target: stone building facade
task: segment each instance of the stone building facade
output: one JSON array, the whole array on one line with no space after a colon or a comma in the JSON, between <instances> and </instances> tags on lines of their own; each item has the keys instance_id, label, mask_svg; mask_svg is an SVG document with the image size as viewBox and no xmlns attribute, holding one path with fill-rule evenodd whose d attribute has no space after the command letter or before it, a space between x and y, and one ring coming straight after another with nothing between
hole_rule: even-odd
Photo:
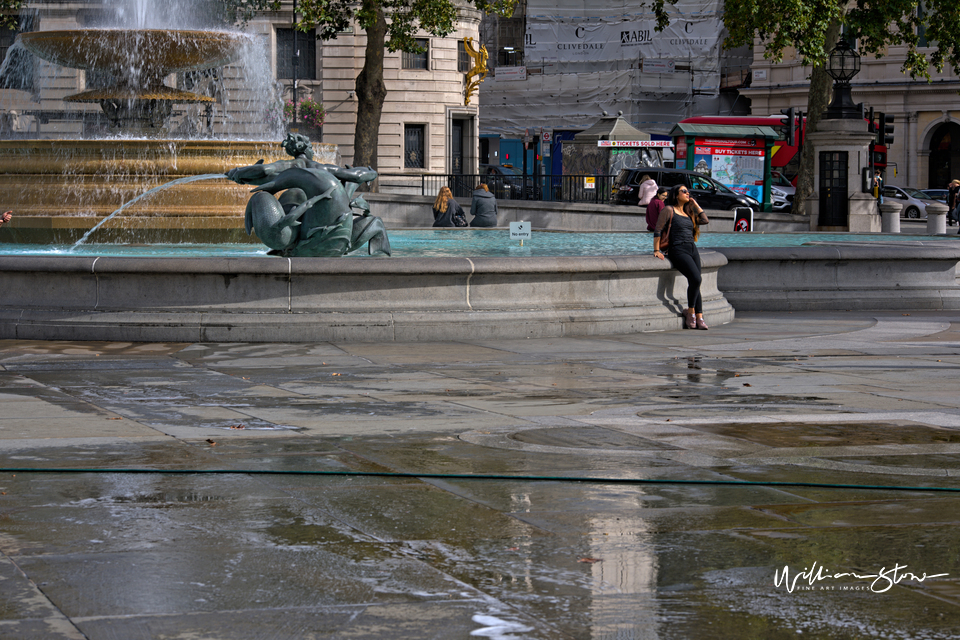
<instances>
[{"instance_id":1,"label":"stone building facade","mask_svg":"<svg viewBox=\"0 0 960 640\"><path fill-rule=\"evenodd\" d=\"M475 98L470 106L464 106L465 70L464 38L479 38L480 12L464 8L455 32L443 38L421 34L420 39L426 50L424 54L385 53L384 78L388 91L381 121L378 155L380 172L415 176L422 173L477 173L478 106ZM298 94L322 101L328 113L323 130L323 142L338 144L344 163L352 162L357 108L355 81L363 66L366 37L361 30L353 30L327 42L315 41L308 48L302 46L306 38L300 33L301 71L310 70L310 76L298 81ZM285 99L292 99L293 81L280 53L289 49L292 2L284 1L281 12L264 15L251 22L247 29L262 35L269 43L273 68ZM303 59L305 55L314 55L313 61Z\"/></svg>"},{"instance_id":2,"label":"stone building facade","mask_svg":"<svg viewBox=\"0 0 960 640\"><path fill-rule=\"evenodd\" d=\"M900 71L907 52L905 47L890 47L886 55L879 59L865 55L861 61L861 71L852 80L852 99L856 102L894 116L894 143L888 148L888 160L891 164L886 171L886 184L922 188L944 188L950 180L960 177L960 81L955 70L947 66L941 74L931 70L933 82L915 81ZM764 47L757 41L754 48L752 85L740 92L752 100L752 112L756 115L779 115L782 108L795 107L806 111L810 68L801 66L794 52L787 51L782 63L776 64L763 58Z\"/></svg>"}]
</instances>

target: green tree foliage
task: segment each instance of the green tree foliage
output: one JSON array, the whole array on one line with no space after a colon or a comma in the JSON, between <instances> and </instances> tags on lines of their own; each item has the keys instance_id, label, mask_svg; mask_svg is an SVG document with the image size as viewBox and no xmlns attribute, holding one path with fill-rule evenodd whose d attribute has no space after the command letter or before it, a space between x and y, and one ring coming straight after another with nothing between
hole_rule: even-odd
<instances>
[{"instance_id":1,"label":"green tree foliage","mask_svg":"<svg viewBox=\"0 0 960 640\"><path fill-rule=\"evenodd\" d=\"M793 47L803 64L822 67L835 43L825 39L828 26L837 22L843 27L847 38L856 41L859 53L883 57L889 46L906 46L908 51L902 70L915 78L929 79L931 67L942 73L946 63L960 69L960 14L953 0L859 0L855 4L844 0L725 0L724 22L729 32L725 45L733 47L752 43L755 35L759 35L769 59L780 61L786 48ZM920 51L922 36L933 47L933 52Z\"/></svg>"},{"instance_id":2,"label":"green tree foliage","mask_svg":"<svg viewBox=\"0 0 960 640\"><path fill-rule=\"evenodd\" d=\"M19 14L27 2L23 0L0 0L0 27L12 29L17 29L19 25Z\"/></svg>"},{"instance_id":3,"label":"green tree foliage","mask_svg":"<svg viewBox=\"0 0 960 640\"><path fill-rule=\"evenodd\" d=\"M387 19L386 48L392 52L401 51L414 52L419 51L416 42L417 33L423 31L439 38L453 33L458 13L458 3L451 0L380 0L359 3L354 0L299 0L298 11L301 16L300 29L306 31L317 29L318 37L324 40L332 39L356 21L363 30L371 28L382 14ZM480 11L507 16L513 13L515 0L470 0L470 4Z\"/></svg>"},{"instance_id":4,"label":"green tree foliage","mask_svg":"<svg viewBox=\"0 0 960 640\"><path fill-rule=\"evenodd\" d=\"M325 0L299 0L298 11L301 17L297 28L306 33L315 30L319 39L330 40L354 24L366 32L367 39L364 66L356 81L358 109L354 151L354 164L376 168L379 130L386 89L383 79L384 49L391 51L422 52L415 40L420 32L439 37L447 36L454 31L459 9L463 5L453 0ZM516 0L464 0L480 11L507 16L513 13Z\"/></svg>"}]
</instances>

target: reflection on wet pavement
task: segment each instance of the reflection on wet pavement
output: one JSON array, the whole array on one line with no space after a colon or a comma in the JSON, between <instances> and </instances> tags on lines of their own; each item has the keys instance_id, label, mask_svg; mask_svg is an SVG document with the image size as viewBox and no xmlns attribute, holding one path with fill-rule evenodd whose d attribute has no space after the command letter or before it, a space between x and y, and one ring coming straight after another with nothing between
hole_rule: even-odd
<instances>
[{"instance_id":1,"label":"reflection on wet pavement","mask_svg":"<svg viewBox=\"0 0 960 640\"><path fill-rule=\"evenodd\" d=\"M960 411L954 398L960 351L948 312L914 312L910 317L857 314L753 314L712 330L600 337L424 344L181 344L0 342L0 575L0 638L596 638L601 639L960 638L960 494L898 487L960 488ZM447 474L432 478L294 474L313 471ZM609 484L585 478L700 480L701 484ZM817 486L709 485L709 481L810 483ZM103 468L97 474L41 473L21 469ZM463 474L503 475L512 479L464 479ZM157 473L127 474L121 468L156 469ZM292 475L254 475L253 470L285 471ZM196 470L196 474L162 474L162 470Z\"/></svg>"}]
</instances>

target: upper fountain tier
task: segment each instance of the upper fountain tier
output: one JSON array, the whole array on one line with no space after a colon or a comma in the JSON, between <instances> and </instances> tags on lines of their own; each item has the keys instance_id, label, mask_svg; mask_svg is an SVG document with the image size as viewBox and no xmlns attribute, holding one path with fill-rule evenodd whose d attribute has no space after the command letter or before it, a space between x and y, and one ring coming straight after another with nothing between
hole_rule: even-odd
<instances>
[{"instance_id":1,"label":"upper fountain tier","mask_svg":"<svg viewBox=\"0 0 960 640\"><path fill-rule=\"evenodd\" d=\"M230 64L241 57L244 45L251 41L249 35L218 31L136 29L81 29L77 30L28 32L17 36L23 46L38 57L62 66L106 73L112 78L113 86L97 88L65 97L66 102L95 102L100 104L116 132L139 133L152 137L164 133L164 124L171 114L174 103L212 103L215 98L166 86L162 80L169 74L212 69Z\"/></svg>"},{"instance_id":2,"label":"upper fountain tier","mask_svg":"<svg viewBox=\"0 0 960 640\"><path fill-rule=\"evenodd\" d=\"M99 101L105 98L129 99L135 97L143 99L170 99L176 102L204 102L211 98L178 91L172 94L163 87L162 79L169 74L210 69L226 65L240 58L242 47L250 38L244 34L214 31L166 30L87 29L82 30L27 32L18 36L23 45L34 54L48 61L67 67L104 72L114 77L119 85L109 89L99 89L67 97L67 101ZM110 95L110 89L117 90L117 95Z\"/></svg>"}]
</instances>

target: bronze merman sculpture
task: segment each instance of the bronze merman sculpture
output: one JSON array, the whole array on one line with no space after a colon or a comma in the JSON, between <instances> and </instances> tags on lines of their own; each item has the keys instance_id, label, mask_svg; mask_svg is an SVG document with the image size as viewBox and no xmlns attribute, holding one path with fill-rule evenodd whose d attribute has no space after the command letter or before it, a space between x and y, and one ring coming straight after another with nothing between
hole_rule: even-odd
<instances>
[{"instance_id":1,"label":"bronze merman sculpture","mask_svg":"<svg viewBox=\"0 0 960 640\"><path fill-rule=\"evenodd\" d=\"M359 185L376 179L377 172L367 167L343 167L315 162L309 140L300 134L288 134L281 147L293 158L266 164L261 161L253 165L234 169L227 173L227 177L240 184L258 185L245 210L245 227L248 233L255 231L259 239L271 249L270 254L293 257L343 256L367 244L370 255L380 252L390 256L390 243L381 219L371 215L369 205L362 197L354 195ZM278 198L274 195L283 192Z\"/></svg>"}]
</instances>

